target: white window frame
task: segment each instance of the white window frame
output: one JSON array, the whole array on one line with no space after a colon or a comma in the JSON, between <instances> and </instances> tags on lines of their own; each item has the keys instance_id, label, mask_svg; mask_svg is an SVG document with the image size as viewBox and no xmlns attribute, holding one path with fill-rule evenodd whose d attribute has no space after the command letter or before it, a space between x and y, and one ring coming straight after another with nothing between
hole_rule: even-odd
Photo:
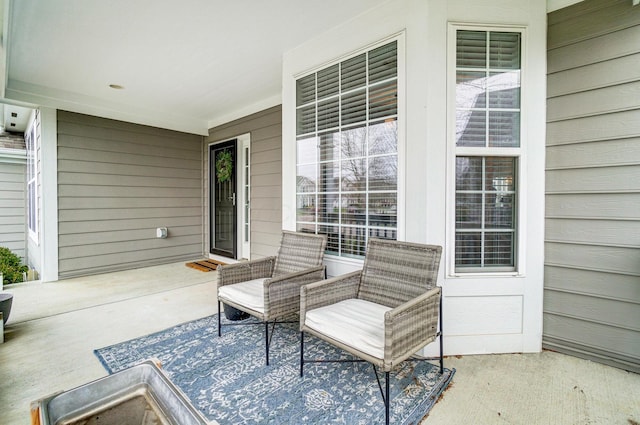
<instances>
[{"instance_id":1,"label":"white window frame","mask_svg":"<svg viewBox=\"0 0 640 425\"><path fill-rule=\"evenodd\" d=\"M322 70L336 64L390 43L394 41L397 43L397 97L398 95L396 120L397 126L397 192L396 240L405 240L405 205L406 197L405 193L406 181L405 171L406 167L406 139L405 135L406 123L406 82L405 33L401 32L385 38L315 67L293 75L291 81L292 109L291 107L292 136L290 140L294 147L290 152L292 153L293 166L287 169L292 173L293 178L291 186L293 187L292 206L293 216L291 222L284 218L285 228L290 223L289 228L296 229L297 221L295 211L297 188L295 184L297 172L297 158L295 145L297 140L295 124L296 120L296 81L308 75ZM335 275L353 270L353 267L360 267L364 259L349 256L325 255L325 262L329 263L329 275Z\"/></svg>"},{"instance_id":2,"label":"white window frame","mask_svg":"<svg viewBox=\"0 0 640 425\"><path fill-rule=\"evenodd\" d=\"M525 276L526 218L527 204L526 195L527 182L526 139L527 90L526 83L526 27L512 25L480 25L461 23L448 23L447 64L447 129L447 162L446 221L447 225L446 240L446 277L463 278L521 277ZM456 147L456 102L457 30L491 32L518 32L521 37L520 60L520 147ZM516 217L514 253L515 271L502 271L490 268L483 270L474 269L469 271L456 270L455 260L456 236L456 160L457 156L501 157L511 157L516 159L516 212Z\"/></svg>"},{"instance_id":3,"label":"white window frame","mask_svg":"<svg viewBox=\"0 0 640 425\"><path fill-rule=\"evenodd\" d=\"M30 122L25 133L25 141L27 157L26 178L26 194L27 200L26 205L27 225L29 237L37 244L39 243L39 227L38 204L39 200L38 191L38 147L40 135L39 130L40 119L38 109L33 112L33 118ZM28 189L32 186L32 190Z\"/></svg>"}]
</instances>

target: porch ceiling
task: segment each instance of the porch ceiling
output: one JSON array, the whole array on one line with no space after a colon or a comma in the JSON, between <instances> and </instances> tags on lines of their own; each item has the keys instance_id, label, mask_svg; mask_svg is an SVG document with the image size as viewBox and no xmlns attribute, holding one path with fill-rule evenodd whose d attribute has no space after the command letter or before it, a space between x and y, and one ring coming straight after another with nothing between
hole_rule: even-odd
<instances>
[{"instance_id":1,"label":"porch ceiling","mask_svg":"<svg viewBox=\"0 0 640 425\"><path fill-rule=\"evenodd\" d=\"M0 95L5 102L50 107L205 135L208 128L281 103L281 67L283 53L388 0L330 0L316 1L282 0L265 1L251 0L187 0L179 2L164 0L114 0L101 2L81 0L46 1L38 0L0 0L2 43L0 51ZM548 9L564 7L578 0L548 0ZM125 89L114 89L109 85L121 86Z\"/></svg>"},{"instance_id":2,"label":"porch ceiling","mask_svg":"<svg viewBox=\"0 0 640 425\"><path fill-rule=\"evenodd\" d=\"M320 1L278 0L273 1L239 0L186 0L180 2L161 0L91 2L84 0L45 1L37 0L0 0L4 4L3 53L6 59L4 90L5 99L202 134L206 134L209 127L233 118L281 103L281 65L284 52L388 0L326 0ZM110 88L111 84L123 86L121 90Z\"/></svg>"}]
</instances>

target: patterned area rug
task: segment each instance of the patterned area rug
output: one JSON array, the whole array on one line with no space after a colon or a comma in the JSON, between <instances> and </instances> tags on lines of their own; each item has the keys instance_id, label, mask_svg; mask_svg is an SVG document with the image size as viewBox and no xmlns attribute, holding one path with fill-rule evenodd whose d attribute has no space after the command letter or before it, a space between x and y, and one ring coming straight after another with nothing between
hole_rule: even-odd
<instances>
[{"instance_id":1,"label":"patterned area rug","mask_svg":"<svg viewBox=\"0 0 640 425\"><path fill-rule=\"evenodd\" d=\"M271 345L270 366L265 366L264 326L222 326L222 337L217 337L217 315L182 324L157 333L96 350L95 354L110 373L132 366L146 359L155 357L161 360L163 369L169 377L191 400L193 404L210 420L217 420L221 425L234 424L358 424L367 425L384 423L384 406L372 366L367 363L326 363L306 364L303 378L299 378L299 332L296 324L278 324ZM439 368L425 361L409 361L391 374L391 424L417 424L429 411L451 380L456 370L445 369L444 375L439 375ZM305 338L305 358L350 358L348 354L307 334Z\"/></svg>"}]
</instances>

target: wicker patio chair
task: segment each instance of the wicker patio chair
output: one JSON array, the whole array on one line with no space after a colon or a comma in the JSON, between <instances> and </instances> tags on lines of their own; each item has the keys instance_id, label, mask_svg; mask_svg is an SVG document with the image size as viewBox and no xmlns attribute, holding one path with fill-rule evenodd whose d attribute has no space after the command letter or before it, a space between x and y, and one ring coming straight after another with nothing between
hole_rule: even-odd
<instances>
[{"instance_id":1,"label":"wicker patio chair","mask_svg":"<svg viewBox=\"0 0 640 425\"><path fill-rule=\"evenodd\" d=\"M217 297L218 301L218 336L221 336L221 303L233 307L261 320L265 326L266 365L269 365L269 347L270 343L269 324L272 324L272 335L278 318L299 312L300 302L300 285L321 280L326 277L325 268L322 264L327 239L325 235L319 235L287 231L283 231L280 245L277 255L257 260L221 266L217 269L218 273ZM255 324L255 322L244 323L239 322L231 324Z\"/></svg>"},{"instance_id":2,"label":"wicker patio chair","mask_svg":"<svg viewBox=\"0 0 640 425\"><path fill-rule=\"evenodd\" d=\"M441 288L436 286L442 247L438 246L376 239L369 239L362 270L301 287L300 327L301 331L300 364L300 375L303 376L304 364L312 362L329 362L346 360L304 359L304 337L305 331L350 353L356 357L355 361L366 361L372 363L385 405L386 424L389 423L390 388L389 372L439 336L440 348L439 362L441 375L443 373L442 334L437 325L442 322L441 303ZM385 387L384 392L375 365L385 372Z\"/></svg>"}]
</instances>

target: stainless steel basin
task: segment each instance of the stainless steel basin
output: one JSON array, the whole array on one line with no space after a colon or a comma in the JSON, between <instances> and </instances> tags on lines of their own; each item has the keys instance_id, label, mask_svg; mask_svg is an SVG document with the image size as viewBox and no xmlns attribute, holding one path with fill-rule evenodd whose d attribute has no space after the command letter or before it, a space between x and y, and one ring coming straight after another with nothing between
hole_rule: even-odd
<instances>
[{"instance_id":1,"label":"stainless steel basin","mask_svg":"<svg viewBox=\"0 0 640 425\"><path fill-rule=\"evenodd\" d=\"M39 401L40 425L199 425L212 424L216 422L208 422L192 405L186 397L151 360L68 391L56 394Z\"/></svg>"}]
</instances>

